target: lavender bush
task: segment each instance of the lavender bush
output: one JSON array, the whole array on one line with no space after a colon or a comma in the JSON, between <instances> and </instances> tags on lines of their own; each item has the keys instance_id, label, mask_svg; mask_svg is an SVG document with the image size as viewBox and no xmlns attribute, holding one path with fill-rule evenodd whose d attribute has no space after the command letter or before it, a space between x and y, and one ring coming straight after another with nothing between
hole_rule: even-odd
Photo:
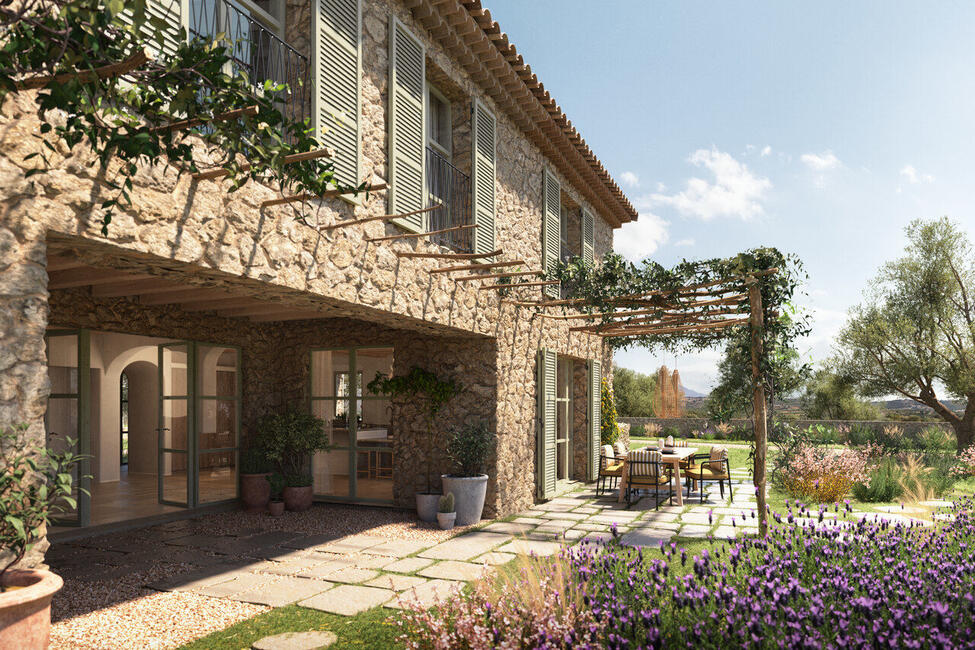
<instances>
[{"instance_id":1,"label":"lavender bush","mask_svg":"<svg viewBox=\"0 0 975 650\"><path fill-rule=\"evenodd\" d=\"M566 598L567 586L551 584L536 591L530 603L523 592L500 598L482 586L445 604L432 619L407 613L411 648L455 647L607 647L611 648L840 647L971 647L975 636L975 519L970 498L954 508L955 519L936 528L909 524L843 519L850 507L831 506L841 521L828 528L827 507L810 510L799 504L774 517L777 522L766 539L746 538L727 543L714 542L693 558L673 544L656 549L633 550L615 544L578 546L553 561L556 566L565 563L576 582L572 598ZM466 630L481 630L444 644L444 628L456 623ZM549 620L545 633L525 623ZM574 616L565 607L585 608Z\"/></svg>"}]
</instances>

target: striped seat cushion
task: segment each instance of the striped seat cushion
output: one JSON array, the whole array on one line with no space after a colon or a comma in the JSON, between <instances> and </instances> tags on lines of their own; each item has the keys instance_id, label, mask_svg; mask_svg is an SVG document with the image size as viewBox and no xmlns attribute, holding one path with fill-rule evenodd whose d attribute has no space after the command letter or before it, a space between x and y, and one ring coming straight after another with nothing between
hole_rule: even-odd
<instances>
[{"instance_id":1,"label":"striped seat cushion","mask_svg":"<svg viewBox=\"0 0 975 650\"><path fill-rule=\"evenodd\" d=\"M655 472L655 467L650 463L654 462L659 463L661 460L661 455L659 451L646 448L635 450L630 452L628 457L630 461L630 475L635 477L642 476L652 476Z\"/></svg>"}]
</instances>

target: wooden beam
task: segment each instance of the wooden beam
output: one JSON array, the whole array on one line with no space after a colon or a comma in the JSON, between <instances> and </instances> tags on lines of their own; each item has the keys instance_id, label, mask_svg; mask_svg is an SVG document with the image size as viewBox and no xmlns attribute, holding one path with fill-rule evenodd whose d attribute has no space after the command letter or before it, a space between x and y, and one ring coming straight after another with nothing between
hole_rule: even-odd
<instances>
[{"instance_id":1,"label":"wooden beam","mask_svg":"<svg viewBox=\"0 0 975 650\"><path fill-rule=\"evenodd\" d=\"M279 303L270 303L264 302L236 308L225 308L221 307L216 310L219 316L230 317L255 316L261 315L283 313L289 313L298 311L312 313L317 313L312 308L302 309Z\"/></svg>"},{"instance_id":2,"label":"wooden beam","mask_svg":"<svg viewBox=\"0 0 975 650\"><path fill-rule=\"evenodd\" d=\"M188 312L209 311L215 311L221 309L226 309L250 306L256 304L261 304L260 301L252 297L227 297L229 298L214 299L203 302L194 302L181 305L181 309Z\"/></svg>"},{"instance_id":3,"label":"wooden beam","mask_svg":"<svg viewBox=\"0 0 975 650\"><path fill-rule=\"evenodd\" d=\"M191 128L212 122L218 122L231 120L246 116L255 116L258 112L258 106L254 105L247 107L233 110L222 113L216 114L209 118L194 118L175 122L165 125L154 126L148 130L153 133L164 131L177 131Z\"/></svg>"},{"instance_id":4,"label":"wooden beam","mask_svg":"<svg viewBox=\"0 0 975 650\"><path fill-rule=\"evenodd\" d=\"M741 313L736 310L721 309L712 311L688 313L663 313L658 316L637 317L623 321L610 321L594 325L570 327L568 331L597 331L633 325L644 325L658 322L663 323L683 323L706 322L708 317L723 315L728 315Z\"/></svg>"},{"instance_id":5,"label":"wooden beam","mask_svg":"<svg viewBox=\"0 0 975 650\"><path fill-rule=\"evenodd\" d=\"M17 90L30 90L42 88L51 83L62 84L75 79L82 83L87 83L94 80L120 76L129 72L145 64L153 58L147 47L122 61L110 64L89 70L67 72L56 75L44 75L15 81L14 85Z\"/></svg>"},{"instance_id":6,"label":"wooden beam","mask_svg":"<svg viewBox=\"0 0 975 650\"><path fill-rule=\"evenodd\" d=\"M522 283L499 284L485 285L480 286L478 290L499 289L511 289L527 287L545 286L558 284L561 282L557 280L553 280L549 281L545 281Z\"/></svg>"},{"instance_id":7,"label":"wooden beam","mask_svg":"<svg viewBox=\"0 0 975 650\"><path fill-rule=\"evenodd\" d=\"M46 268L49 273L57 271L79 268L88 266L86 263L72 256L48 256L46 263Z\"/></svg>"},{"instance_id":8,"label":"wooden beam","mask_svg":"<svg viewBox=\"0 0 975 650\"><path fill-rule=\"evenodd\" d=\"M129 280L92 287L92 295L96 297L115 297L132 296L141 294L156 293L172 291L183 285L170 281L153 278L140 280Z\"/></svg>"},{"instance_id":9,"label":"wooden beam","mask_svg":"<svg viewBox=\"0 0 975 650\"><path fill-rule=\"evenodd\" d=\"M678 308L695 309L702 306L736 304L747 298L747 294L739 294L735 296L706 301L698 301L681 305L665 306L649 309L619 312L619 311L585 314L548 314L540 312L535 312L539 317L557 320L594 319L609 317L622 317L656 314L667 309L674 309Z\"/></svg>"},{"instance_id":10,"label":"wooden beam","mask_svg":"<svg viewBox=\"0 0 975 650\"><path fill-rule=\"evenodd\" d=\"M731 326L744 324L749 322L748 318L736 319L688 325L644 328L639 327L599 332L599 335L605 337L614 337L637 336L658 335L690 332L695 331L704 331L727 328Z\"/></svg>"},{"instance_id":11,"label":"wooden beam","mask_svg":"<svg viewBox=\"0 0 975 650\"><path fill-rule=\"evenodd\" d=\"M303 193L295 195L276 198L262 202L262 208L270 207L287 203L317 199L321 199L332 198L345 195L356 195L360 193L366 193L386 189L387 185L385 182L380 184L371 185L361 190L353 190L349 191L336 189L334 190L329 190L317 195L309 193Z\"/></svg>"},{"instance_id":12,"label":"wooden beam","mask_svg":"<svg viewBox=\"0 0 975 650\"><path fill-rule=\"evenodd\" d=\"M58 271L49 274L48 289L53 290L114 283L124 280L130 280L149 279L155 277L144 274L132 274L122 270L87 267L87 268Z\"/></svg>"},{"instance_id":13,"label":"wooden beam","mask_svg":"<svg viewBox=\"0 0 975 650\"><path fill-rule=\"evenodd\" d=\"M428 271L432 274L452 272L456 271L479 270L486 270L494 268L521 265L526 264L525 260L517 260L513 261L500 262L481 264L475 264L456 266L444 267Z\"/></svg>"},{"instance_id":14,"label":"wooden beam","mask_svg":"<svg viewBox=\"0 0 975 650\"><path fill-rule=\"evenodd\" d=\"M289 312L283 312L272 314L255 315L250 317L250 322L270 322L313 319L331 318L334 317L318 312L303 312L293 310Z\"/></svg>"},{"instance_id":15,"label":"wooden beam","mask_svg":"<svg viewBox=\"0 0 975 650\"><path fill-rule=\"evenodd\" d=\"M444 204L437 204L437 205L404 213L396 214L390 214L343 221L333 224L319 227L318 231L325 231L347 226L383 220L381 221L391 220L428 212L440 208Z\"/></svg>"},{"instance_id":16,"label":"wooden beam","mask_svg":"<svg viewBox=\"0 0 975 650\"><path fill-rule=\"evenodd\" d=\"M766 502L767 409L764 381L761 372L761 360L764 355L763 344L764 317L761 292L757 281L751 281L748 286L751 330L751 368L753 388L753 418L755 446L753 480L756 491L757 506L759 521L759 534L763 537L767 535L768 529Z\"/></svg>"},{"instance_id":17,"label":"wooden beam","mask_svg":"<svg viewBox=\"0 0 975 650\"><path fill-rule=\"evenodd\" d=\"M431 231L418 233L403 233L389 236L373 238L365 238L364 241L369 242L380 242L392 240L421 238L433 235L462 230L467 230L477 228L478 224L466 224L464 225Z\"/></svg>"},{"instance_id":18,"label":"wooden beam","mask_svg":"<svg viewBox=\"0 0 975 650\"><path fill-rule=\"evenodd\" d=\"M498 249L485 253L439 253L425 252L403 251L396 251L393 253L399 257L406 258L448 259L463 260L477 259L497 256L503 254L503 249Z\"/></svg>"},{"instance_id":19,"label":"wooden beam","mask_svg":"<svg viewBox=\"0 0 975 650\"><path fill-rule=\"evenodd\" d=\"M462 276L453 278L454 281L469 281L501 278L516 277L530 275L543 275L545 271L539 270L529 271L511 272L481 275L474 275Z\"/></svg>"},{"instance_id":20,"label":"wooden beam","mask_svg":"<svg viewBox=\"0 0 975 650\"><path fill-rule=\"evenodd\" d=\"M288 155L284 157L283 164L291 164L326 157L333 157L333 152L331 148L324 148L307 152ZM221 167L207 171L194 173L191 177L195 180L210 180L220 178L229 175L230 171L225 168ZM240 172L247 172L251 170L252 166L249 162L240 166Z\"/></svg>"},{"instance_id":21,"label":"wooden beam","mask_svg":"<svg viewBox=\"0 0 975 650\"><path fill-rule=\"evenodd\" d=\"M244 296L230 294L225 289L207 288L186 288L163 292L156 292L139 296L139 304L150 305L181 304L199 302L207 302L224 299L238 299Z\"/></svg>"}]
</instances>

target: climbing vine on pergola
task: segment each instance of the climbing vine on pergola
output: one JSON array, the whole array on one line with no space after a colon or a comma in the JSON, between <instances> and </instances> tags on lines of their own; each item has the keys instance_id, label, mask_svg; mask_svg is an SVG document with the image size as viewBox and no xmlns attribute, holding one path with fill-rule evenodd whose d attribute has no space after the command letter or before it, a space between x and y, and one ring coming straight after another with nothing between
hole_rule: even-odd
<instances>
[{"instance_id":1,"label":"climbing vine on pergola","mask_svg":"<svg viewBox=\"0 0 975 650\"><path fill-rule=\"evenodd\" d=\"M754 482L757 489L761 534L767 532L766 501L766 467L767 429L766 396L770 387L770 354L793 347L796 339L809 333L809 321L797 316L791 302L804 274L799 259L772 248L756 248L730 258L683 262L669 269L648 259L637 266L612 253L596 266L577 257L557 265L548 275L561 282L565 299L515 303L520 306L538 308L538 318L573 322L569 330L602 336L614 349L636 345L647 348L683 352L706 349L722 343L737 329L750 328L752 392L755 445Z\"/></svg>"}]
</instances>

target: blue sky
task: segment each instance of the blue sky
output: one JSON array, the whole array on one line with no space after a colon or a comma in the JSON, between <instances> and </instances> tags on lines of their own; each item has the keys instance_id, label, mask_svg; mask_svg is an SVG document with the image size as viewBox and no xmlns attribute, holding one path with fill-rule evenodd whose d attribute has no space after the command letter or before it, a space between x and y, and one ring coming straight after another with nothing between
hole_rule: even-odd
<instances>
[{"instance_id":1,"label":"blue sky","mask_svg":"<svg viewBox=\"0 0 975 650\"><path fill-rule=\"evenodd\" d=\"M494 17L640 211L640 221L616 232L617 250L635 260L649 255L667 266L680 260L732 255L751 246L770 245L800 255L810 276L803 303L814 315L814 333L800 348L813 361L827 357L831 339L879 266L903 251L903 228L912 218L948 215L975 234L975 74L974 3L873 1L843 2L647 2L632 0L483 0ZM720 350L676 358L634 349L617 354L618 364L649 373L663 362L680 369L684 384L699 391L711 388Z\"/></svg>"}]
</instances>

